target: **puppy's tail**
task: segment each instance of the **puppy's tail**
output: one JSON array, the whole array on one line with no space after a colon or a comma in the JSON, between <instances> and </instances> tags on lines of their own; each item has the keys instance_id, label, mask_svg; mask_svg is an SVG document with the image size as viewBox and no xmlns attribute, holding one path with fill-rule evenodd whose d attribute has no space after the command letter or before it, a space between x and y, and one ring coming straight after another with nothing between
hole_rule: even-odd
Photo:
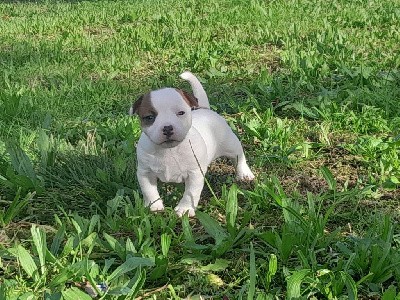
<instances>
[{"instance_id":1,"label":"puppy's tail","mask_svg":"<svg viewBox=\"0 0 400 300\"><path fill-rule=\"evenodd\" d=\"M208 97L203 87L200 82L195 75L188 71L186 71L180 75L181 78L189 82L192 88L194 96L198 99L198 103L200 108L206 108L210 109L210 107Z\"/></svg>"}]
</instances>

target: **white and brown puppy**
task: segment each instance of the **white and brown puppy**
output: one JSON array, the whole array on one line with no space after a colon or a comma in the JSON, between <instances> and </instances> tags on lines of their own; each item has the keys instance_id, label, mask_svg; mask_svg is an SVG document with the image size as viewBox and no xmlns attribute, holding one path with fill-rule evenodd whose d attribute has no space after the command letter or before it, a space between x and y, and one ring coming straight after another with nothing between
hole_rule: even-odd
<instances>
[{"instance_id":1,"label":"white and brown puppy","mask_svg":"<svg viewBox=\"0 0 400 300\"><path fill-rule=\"evenodd\" d=\"M215 112L210 109L208 98L201 84L191 72L184 72L180 77L189 82L193 90L194 96L184 91L173 88L165 88L150 92L140 97L131 107L130 114L138 114L141 123L142 131L137 147L137 154L138 166L137 175L143 196L145 205L150 207L151 211L163 211L164 206L157 189L157 180L168 182L185 182L185 191L182 198L174 210L180 217L187 212L189 216L194 216L204 184L204 176L210 163L218 157L225 156L232 159L236 167L237 179L242 180L253 180L254 176L247 164L241 144L224 119Z\"/></svg>"}]
</instances>

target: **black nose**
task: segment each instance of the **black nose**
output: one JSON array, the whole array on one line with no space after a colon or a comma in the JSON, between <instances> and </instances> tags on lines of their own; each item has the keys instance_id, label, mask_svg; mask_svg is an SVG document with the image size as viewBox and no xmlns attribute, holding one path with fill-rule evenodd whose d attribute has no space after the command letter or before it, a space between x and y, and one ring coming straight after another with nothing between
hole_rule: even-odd
<instances>
[{"instance_id":1,"label":"black nose","mask_svg":"<svg viewBox=\"0 0 400 300\"><path fill-rule=\"evenodd\" d=\"M167 126L164 126L163 131L163 133L166 137L167 135L167 138L171 137L173 134L173 126L171 125Z\"/></svg>"}]
</instances>

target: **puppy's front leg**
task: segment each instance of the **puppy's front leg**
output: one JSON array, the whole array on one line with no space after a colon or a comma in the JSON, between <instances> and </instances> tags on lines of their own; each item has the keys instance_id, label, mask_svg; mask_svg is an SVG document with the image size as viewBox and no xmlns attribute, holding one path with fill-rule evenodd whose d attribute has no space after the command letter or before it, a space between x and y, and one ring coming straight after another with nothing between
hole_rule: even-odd
<instances>
[{"instance_id":1,"label":"puppy's front leg","mask_svg":"<svg viewBox=\"0 0 400 300\"><path fill-rule=\"evenodd\" d=\"M151 211L163 211L164 207L162 199L161 199L157 189L157 177L153 174L149 172L143 171L138 171L137 174L138 180L143 196L145 206L149 207Z\"/></svg>"},{"instance_id":2,"label":"puppy's front leg","mask_svg":"<svg viewBox=\"0 0 400 300\"><path fill-rule=\"evenodd\" d=\"M189 217L195 216L195 211L197 207L204 184L204 177L202 172L196 170L190 173L189 174L185 181L185 191L182 198L178 204L175 208L177 215L181 217L187 212Z\"/></svg>"}]
</instances>

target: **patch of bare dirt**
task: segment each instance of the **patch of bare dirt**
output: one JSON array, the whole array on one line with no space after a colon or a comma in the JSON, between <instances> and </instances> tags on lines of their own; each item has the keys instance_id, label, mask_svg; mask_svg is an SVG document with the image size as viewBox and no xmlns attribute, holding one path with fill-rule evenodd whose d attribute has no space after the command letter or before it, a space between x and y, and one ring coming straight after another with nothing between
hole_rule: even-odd
<instances>
[{"instance_id":1,"label":"patch of bare dirt","mask_svg":"<svg viewBox=\"0 0 400 300\"><path fill-rule=\"evenodd\" d=\"M280 50L278 46L270 44L267 44L263 45L256 45L252 47L252 51L256 54L257 60L256 65L259 72L262 68L266 68L270 73L278 72L281 67L282 64L279 53L280 53Z\"/></svg>"},{"instance_id":2,"label":"patch of bare dirt","mask_svg":"<svg viewBox=\"0 0 400 300\"><path fill-rule=\"evenodd\" d=\"M334 146L321 150L323 155L314 160L302 162L293 169L286 170L280 177L282 185L291 191L297 190L299 192L304 196L307 192L318 193L325 192L328 188L328 185L319 170L323 166L327 167L332 173L337 183L338 190L341 190L345 188L353 188L357 186L360 178L367 176L367 169L366 171L360 159L360 158L350 153L345 149L339 146Z\"/></svg>"},{"instance_id":3,"label":"patch of bare dirt","mask_svg":"<svg viewBox=\"0 0 400 300\"><path fill-rule=\"evenodd\" d=\"M234 175L235 171L235 169L228 159L224 158L219 158L212 163L209 168L209 173L213 174L215 176L221 175L225 175L229 174L230 175Z\"/></svg>"}]
</instances>

